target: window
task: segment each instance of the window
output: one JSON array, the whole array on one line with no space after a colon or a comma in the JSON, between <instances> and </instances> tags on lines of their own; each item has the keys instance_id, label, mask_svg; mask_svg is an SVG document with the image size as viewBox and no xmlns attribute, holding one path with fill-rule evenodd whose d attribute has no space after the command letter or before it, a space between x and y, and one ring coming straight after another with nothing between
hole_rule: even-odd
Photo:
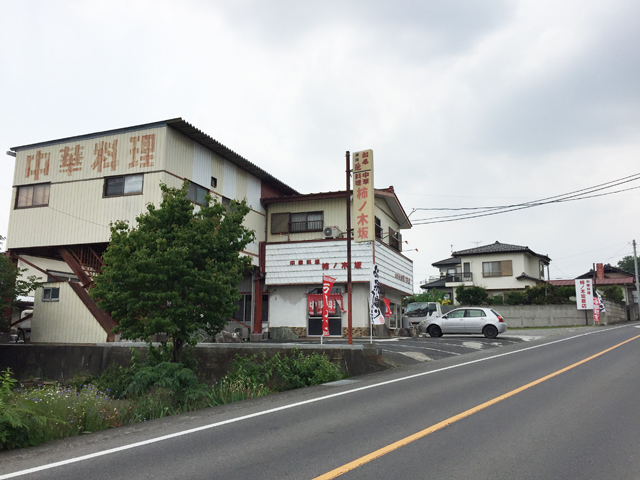
<instances>
[{"instance_id":1,"label":"window","mask_svg":"<svg viewBox=\"0 0 640 480\"><path fill-rule=\"evenodd\" d=\"M216 188L217 186L217 178L212 176L211 179L211 186L212 188Z\"/></svg>"},{"instance_id":2,"label":"window","mask_svg":"<svg viewBox=\"0 0 640 480\"><path fill-rule=\"evenodd\" d=\"M512 260L507 260L506 261L484 262L482 263L483 277L491 277L512 276Z\"/></svg>"},{"instance_id":3,"label":"window","mask_svg":"<svg viewBox=\"0 0 640 480\"><path fill-rule=\"evenodd\" d=\"M78 282L80 281L75 275L71 273L55 271L51 270L47 270L47 282L69 281Z\"/></svg>"},{"instance_id":4,"label":"window","mask_svg":"<svg viewBox=\"0 0 640 480\"><path fill-rule=\"evenodd\" d=\"M373 217L375 218L375 237L378 239L382 239L383 232L381 224L381 220L377 217Z\"/></svg>"},{"instance_id":5,"label":"window","mask_svg":"<svg viewBox=\"0 0 640 480\"><path fill-rule=\"evenodd\" d=\"M323 227L323 212L312 212L308 213L292 213L290 220L290 230L292 233L299 232L303 232L322 231Z\"/></svg>"},{"instance_id":6,"label":"window","mask_svg":"<svg viewBox=\"0 0 640 480\"><path fill-rule=\"evenodd\" d=\"M141 194L143 190L143 174L135 174L137 175L132 175L112 177L106 177L104 185L104 196L108 197Z\"/></svg>"},{"instance_id":7,"label":"window","mask_svg":"<svg viewBox=\"0 0 640 480\"><path fill-rule=\"evenodd\" d=\"M55 288L49 287L43 289L43 294L42 301L59 301L59 290L61 290L57 287Z\"/></svg>"},{"instance_id":8,"label":"window","mask_svg":"<svg viewBox=\"0 0 640 480\"><path fill-rule=\"evenodd\" d=\"M540 262L539 265L539 277L540 279L544 279L545 277L545 264L542 262Z\"/></svg>"},{"instance_id":9,"label":"window","mask_svg":"<svg viewBox=\"0 0 640 480\"><path fill-rule=\"evenodd\" d=\"M209 192L209 190L190 181L188 192L187 190L186 198L194 203L198 204L196 205L206 206L207 204L205 197Z\"/></svg>"},{"instance_id":10,"label":"window","mask_svg":"<svg viewBox=\"0 0 640 480\"><path fill-rule=\"evenodd\" d=\"M389 246L394 249L400 252L402 249L402 237L399 231L394 231L393 229L389 228Z\"/></svg>"},{"instance_id":11,"label":"window","mask_svg":"<svg viewBox=\"0 0 640 480\"><path fill-rule=\"evenodd\" d=\"M467 308L465 317L486 317L486 313L482 310L476 309L468 309Z\"/></svg>"},{"instance_id":12,"label":"window","mask_svg":"<svg viewBox=\"0 0 640 480\"><path fill-rule=\"evenodd\" d=\"M50 183L41 184L17 187L15 208L19 208L38 207L47 206L49 202L50 187Z\"/></svg>"},{"instance_id":13,"label":"window","mask_svg":"<svg viewBox=\"0 0 640 480\"><path fill-rule=\"evenodd\" d=\"M271 215L271 234L292 233L323 231L323 212L305 212L303 213L275 213Z\"/></svg>"}]
</instances>

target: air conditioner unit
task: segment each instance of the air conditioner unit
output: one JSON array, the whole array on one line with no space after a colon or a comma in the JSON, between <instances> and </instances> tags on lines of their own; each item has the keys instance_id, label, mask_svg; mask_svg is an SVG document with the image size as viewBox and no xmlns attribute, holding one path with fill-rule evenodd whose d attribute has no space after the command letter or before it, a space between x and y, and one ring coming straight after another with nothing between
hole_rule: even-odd
<instances>
[{"instance_id":1,"label":"air conditioner unit","mask_svg":"<svg viewBox=\"0 0 640 480\"><path fill-rule=\"evenodd\" d=\"M338 238L342 235L341 234L340 230L335 226L328 226L323 229L323 236L325 239L330 238Z\"/></svg>"}]
</instances>

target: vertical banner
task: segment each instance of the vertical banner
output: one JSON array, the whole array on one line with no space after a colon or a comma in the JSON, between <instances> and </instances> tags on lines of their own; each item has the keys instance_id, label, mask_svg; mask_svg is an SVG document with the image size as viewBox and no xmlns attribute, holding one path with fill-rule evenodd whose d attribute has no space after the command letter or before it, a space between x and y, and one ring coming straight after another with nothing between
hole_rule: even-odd
<instances>
[{"instance_id":1,"label":"vertical banner","mask_svg":"<svg viewBox=\"0 0 640 480\"><path fill-rule=\"evenodd\" d=\"M575 279L577 310L588 310L593 309L593 303L592 279Z\"/></svg>"},{"instance_id":2,"label":"vertical banner","mask_svg":"<svg viewBox=\"0 0 640 480\"><path fill-rule=\"evenodd\" d=\"M391 306L390 303L391 303L390 299L385 298L381 299L383 300L385 307L384 317L386 318L390 318L392 314Z\"/></svg>"},{"instance_id":3,"label":"vertical banner","mask_svg":"<svg viewBox=\"0 0 640 480\"><path fill-rule=\"evenodd\" d=\"M378 305L380 300L379 283L379 270L377 264L372 264L370 282L370 316L371 324L376 325L380 325L386 322Z\"/></svg>"},{"instance_id":4,"label":"vertical banner","mask_svg":"<svg viewBox=\"0 0 640 480\"><path fill-rule=\"evenodd\" d=\"M594 298L593 301L593 312L594 324L599 324L600 320L600 304L598 298Z\"/></svg>"},{"instance_id":5,"label":"vertical banner","mask_svg":"<svg viewBox=\"0 0 640 480\"><path fill-rule=\"evenodd\" d=\"M355 242L369 242L375 240L375 225L374 206L375 202L373 176L373 152L371 149L353 153L353 216L355 221L354 230L354 238Z\"/></svg>"},{"instance_id":6,"label":"vertical banner","mask_svg":"<svg viewBox=\"0 0 640 480\"><path fill-rule=\"evenodd\" d=\"M322 315L322 324L323 336L329 336L329 297L334 283L336 279L325 275L323 277L323 286L322 290L323 292Z\"/></svg>"},{"instance_id":7,"label":"vertical banner","mask_svg":"<svg viewBox=\"0 0 640 480\"><path fill-rule=\"evenodd\" d=\"M600 309L600 313L606 313L606 309L601 295L600 293L596 291L597 300L599 304Z\"/></svg>"}]
</instances>

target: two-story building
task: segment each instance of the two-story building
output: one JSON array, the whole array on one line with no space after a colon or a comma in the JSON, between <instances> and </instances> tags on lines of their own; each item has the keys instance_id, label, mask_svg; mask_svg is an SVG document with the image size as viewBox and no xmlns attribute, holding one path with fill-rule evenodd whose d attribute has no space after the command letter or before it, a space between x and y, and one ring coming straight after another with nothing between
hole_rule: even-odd
<instances>
[{"instance_id":1,"label":"two-story building","mask_svg":"<svg viewBox=\"0 0 640 480\"><path fill-rule=\"evenodd\" d=\"M440 269L441 279L421 285L422 290L428 291L439 289L449 293L455 304L455 289L460 285L470 286L475 285L483 287L489 292L490 296L501 295L509 291L520 290L548 280L548 269L551 259L546 255L536 253L526 246L506 244L496 241L495 243L474 248L453 252L452 257L432 264Z\"/></svg>"},{"instance_id":2,"label":"two-story building","mask_svg":"<svg viewBox=\"0 0 640 480\"><path fill-rule=\"evenodd\" d=\"M87 292L102 266L101 256L110 241L110 222L127 219L133 226L137 216L144 212L148 203L159 205L161 201L160 183L179 188L185 180L190 182L189 198L196 204L202 203L207 192L223 203L246 198L251 210L245 219L245 225L255 231L256 239L242 254L250 256L256 272L247 272L239 288L244 297L236 316L237 325L247 329L253 321L255 284L259 284L259 243L265 241L266 209L260 199L275 196L294 195L298 192L183 120L179 118L154 123L66 138L12 148L15 155L12 203L7 239L7 249L20 265L47 282L44 288L35 294L31 338L35 342L70 342L85 343L106 341L114 324L111 318L98 308Z\"/></svg>"},{"instance_id":3,"label":"two-story building","mask_svg":"<svg viewBox=\"0 0 640 480\"><path fill-rule=\"evenodd\" d=\"M347 212L345 191L283 197L272 197L262 200L267 207L267 241L264 258L265 284L269 293L269 329L290 328L299 336L318 336L322 334L321 324L322 279L324 274L336 279L330 300L330 335L345 336L347 332L346 310L347 302ZM402 297L412 293L413 262L401 253L402 239L400 231L409 228L411 224L392 187L383 190L375 189L375 242L359 243L352 242L351 258L352 276L352 307L353 335L357 337L369 335L369 286L371 266L374 261L379 267L381 296L389 300L390 308L386 322L389 328L394 329L400 326ZM350 224L355 225L353 214Z\"/></svg>"}]
</instances>

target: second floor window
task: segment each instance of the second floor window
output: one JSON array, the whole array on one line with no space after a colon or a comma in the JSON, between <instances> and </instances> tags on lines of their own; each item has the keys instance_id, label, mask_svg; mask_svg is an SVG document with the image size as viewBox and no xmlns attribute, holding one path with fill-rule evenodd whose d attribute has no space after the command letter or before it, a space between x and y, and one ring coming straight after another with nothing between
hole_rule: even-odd
<instances>
[{"instance_id":1,"label":"second floor window","mask_svg":"<svg viewBox=\"0 0 640 480\"><path fill-rule=\"evenodd\" d=\"M270 219L271 223L271 234L292 233L323 231L323 212L305 212L303 213L276 213L272 214Z\"/></svg>"},{"instance_id":2,"label":"second floor window","mask_svg":"<svg viewBox=\"0 0 640 480\"><path fill-rule=\"evenodd\" d=\"M512 276L512 260L507 260L505 261L483 262L482 267L483 277L493 277Z\"/></svg>"},{"instance_id":3,"label":"second floor window","mask_svg":"<svg viewBox=\"0 0 640 480\"><path fill-rule=\"evenodd\" d=\"M194 203L201 206L205 206L207 205L205 197L209 192L209 190L190 181L188 191L186 195L186 198Z\"/></svg>"},{"instance_id":4,"label":"second floor window","mask_svg":"<svg viewBox=\"0 0 640 480\"><path fill-rule=\"evenodd\" d=\"M50 183L42 184L23 186L17 187L15 208L19 208L38 207L47 206L49 202L50 187Z\"/></svg>"},{"instance_id":5,"label":"second floor window","mask_svg":"<svg viewBox=\"0 0 640 480\"><path fill-rule=\"evenodd\" d=\"M377 217L375 217L375 237L378 239L382 239L383 234L383 230L381 224L381 220Z\"/></svg>"},{"instance_id":6,"label":"second floor window","mask_svg":"<svg viewBox=\"0 0 640 480\"><path fill-rule=\"evenodd\" d=\"M141 194L143 190L143 174L137 174L135 175L131 175L108 177L105 178L104 189L104 196L109 197Z\"/></svg>"}]
</instances>

